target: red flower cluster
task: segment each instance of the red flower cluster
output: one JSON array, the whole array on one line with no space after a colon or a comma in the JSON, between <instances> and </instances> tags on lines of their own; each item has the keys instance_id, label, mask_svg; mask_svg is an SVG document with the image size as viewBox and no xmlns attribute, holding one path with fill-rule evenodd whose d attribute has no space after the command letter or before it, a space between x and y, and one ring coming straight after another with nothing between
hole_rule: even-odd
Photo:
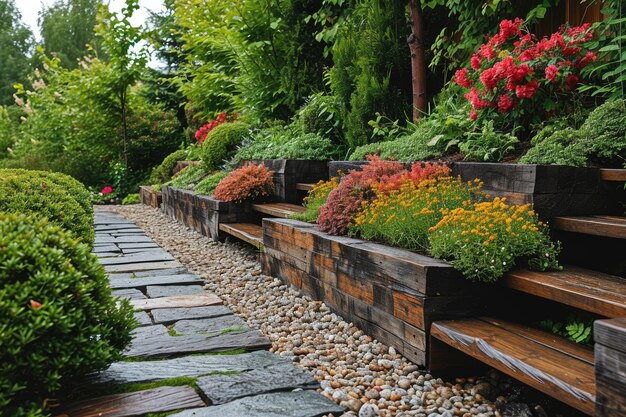
<instances>
[{"instance_id":1,"label":"red flower cluster","mask_svg":"<svg viewBox=\"0 0 626 417\"><path fill-rule=\"evenodd\" d=\"M197 130L195 134L195 138L198 145L201 145L204 141L209 133L211 131L217 126L224 123L236 121L238 117L237 112L229 116L225 112L219 114L215 119L204 125Z\"/></svg>"},{"instance_id":2,"label":"red flower cluster","mask_svg":"<svg viewBox=\"0 0 626 417\"><path fill-rule=\"evenodd\" d=\"M233 171L220 181L215 190L214 197L223 201L240 203L249 200L253 200L259 197L268 196L273 192L274 188L272 174L264 164L257 165L250 163Z\"/></svg>"},{"instance_id":3,"label":"red flower cluster","mask_svg":"<svg viewBox=\"0 0 626 417\"><path fill-rule=\"evenodd\" d=\"M351 171L328 196L326 203L320 207L320 214L317 220L319 229L330 234L339 235L347 234L349 227L362 205L375 197L374 187L378 193L390 193L401 188L404 183L411 182L418 183L424 180L450 175L451 170L445 164L429 163L413 163L411 170L405 169L403 163L381 160L378 156L368 155L370 163L363 167L363 171Z\"/></svg>"},{"instance_id":4,"label":"red flower cluster","mask_svg":"<svg viewBox=\"0 0 626 417\"><path fill-rule=\"evenodd\" d=\"M532 112L538 100L543 99L552 101L558 96L573 91L580 81L580 70L598 58L594 52L583 50L582 44L593 38L589 23L576 27L562 27L558 32L539 40L531 34L522 34L523 20L518 18L513 21L505 20L500 23L500 32L488 39L470 59L470 67L459 69L452 80L464 88L470 89L464 96L473 105L469 116L473 121L483 112L514 113L519 107L528 106L527 114Z\"/></svg>"},{"instance_id":5,"label":"red flower cluster","mask_svg":"<svg viewBox=\"0 0 626 417\"><path fill-rule=\"evenodd\" d=\"M105 186L101 191L101 192L103 195L107 195L113 192L113 188L110 186Z\"/></svg>"}]
</instances>

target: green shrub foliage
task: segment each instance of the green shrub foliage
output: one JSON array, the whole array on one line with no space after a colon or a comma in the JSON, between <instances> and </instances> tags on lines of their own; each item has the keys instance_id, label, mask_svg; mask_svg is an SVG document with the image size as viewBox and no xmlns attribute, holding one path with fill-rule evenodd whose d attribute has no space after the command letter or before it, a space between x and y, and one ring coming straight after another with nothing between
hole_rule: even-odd
<instances>
[{"instance_id":1,"label":"green shrub foliage","mask_svg":"<svg viewBox=\"0 0 626 417\"><path fill-rule=\"evenodd\" d=\"M166 184L178 188L186 189L190 190L196 188L194 187L208 175L204 168L198 165L190 165L175 175L171 181Z\"/></svg>"},{"instance_id":2,"label":"green shrub foliage","mask_svg":"<svg viewBox=\"0 0 626 417\"><path fill-rule=\"evenodd\" d=\"M82 238L85 243L92 244L94 240L93 219L93 210L91 206L89 194L81 184L66 175L47 173L40 171L12 170L0 170L0 212L35 214L45 217L70 231L78 238Z\"/></svg>"},{"instance_id":3,"label":"green shrub foliage","mask_svg":"<svg viewBox=\"0 0 626 417\"><path fill-rule=\"evenodd\" d=\"M87 245L81 243L60 227L40 218L11 214L0 214L0 346L0 363L0 408L10 416L37 415L36 404L42 404L42 400L57 392L67 383L85 374L106 368L113 361L121 359L123 349L131 342L130 332L134 325L132 310L126 301L117 304L111 293L105 272Z\"/></svg>"},{"instance_id":4,"label":"green shrub foliage","mask_svg":"<svg viewBox=\"0 0 626 417\"><path fill-rule=\"evenodd\" d=\"M331 159L338 156L337 147L331 140L314 133L303 134L299 132L294 132L287 129L278 128L260 132L252 141L246 144L238 151L233 160L233 163L249 160L276 159L298 159L321 160Z\"/></svg>"},{"instance_id":5,"label":"green shrub foliage","mask_svg":"<svg viewBox=\"0 0 626 417\"><path fill-rule=\"evenodd\" d=\"M484 124L480 132L471 132L466 134L466 139L459 144L459 148L465 155L465 159L479 161L491 161L496 162L502 160L506 154L514 150L518 140L513 134L500 133L494 130L493 122L489 121Z\"/></svg>"},{"instance_id":6,"label":"green shrub foliage","mask_svg":"<svg viewBox=\"0 0 626 417\"><path fill-rule=\"evenodd\" d=\"M549 164L575 166L585 166L587 162L587 150L581 145L587 134L585 131L568 128L561 130L557 130L552 127L546 127L533 139L538 140L551 131L553 132L542 140L538 142L520 159L519 163L542 164Z\"/></svg>"},{"instance_id":7,"label":"green shrub foliage","mask_svg":"<svg viewBox=\"0 0 626 417\"><path fill-rule=\"evenodd\" d=\"M186 152L183 150L177 150L169 155L163 160L161 164L154 168L153 169L150 176L149 181L150 184L162 184L168 181L172 178L172 172L178 161L184 160L186 156Z\"/></svg>"},{"instance_id":8,"label":"green shrub foliage","mask_svg":"<svg viewBox=\"0 0 626 417\"><path fill-rule=\"evenodd\" d=\"M297 120L298 120L302 130L305 133L317 134L330 139L335 143L339 143L343 140L342 125L340 117L340 110L338 98L331 96L318 94L310 97L306 105L299 111Z\"/></svg>"},{"instance_id":9,"label":"green shrub foliage","mask_svg":"<svg viewBox=\"0 0 626 417\"><path fill-rule=\"evenodd\" d=\"M212 195L220 181L228 175L228 171L219 171L208 176L199 182L196 186L194 190L197 194Z\"/></svg>"},{"instance_id":10,"label":"green shrub foliage","mask_svg":"<svg viewBox=\"0 0 626 417\"><path fill-rule=\"evenodd\" d=\"M240 121L231 123L225 123L215 127L207 136L202 146L201 152L201 156L204 168L208 171L214 171L226 160L234 156L238 146L249 133L249 125Z\"/></svg>"},{"instance_id":11,"label":"green shrub foliage","mask_svg":"<svg viewBox=\"0 0 626 417\"><path fill-rule=\"evenodd\" d=\"M587 136L584 141L593 156L602 160L609 161L613 161L618 160L622 162L626 159L626 100L619 99L606 102L597 108L589 114L589 116L581 128Z\"/></svg>"},{"instance_id":12,"label":"green shrub foliage","mask_svg":"<svg viewBox=\"0 0 626 417\"><path fill-rule=\"evenodd\" d=\"M127 205L138 204L140 201L140 197L138 193L132 193L134 194L129 194L125 197L123 199L121 203L123 205Z\"/></svg>"}]
</instances>

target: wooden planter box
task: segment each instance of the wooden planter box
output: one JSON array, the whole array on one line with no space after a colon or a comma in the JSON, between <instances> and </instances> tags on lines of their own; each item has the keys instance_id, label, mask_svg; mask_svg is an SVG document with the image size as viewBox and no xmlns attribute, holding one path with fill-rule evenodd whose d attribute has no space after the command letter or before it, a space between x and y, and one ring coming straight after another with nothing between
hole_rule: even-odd
<instances>
[{"instance_id":1,"label":"wooden planter box","mask_svg":"<svg viewBox=\"0 0 626 417\"><path fill-rule=\"evenodd\" d=\"M594 322L595 353L596 389L596 417L603 417L622 416L626 415L626 371L626 317L608 320L602 320Z\"/></svg>"},{"instance_id":2,"label":"wooden planter box","mask_svg":"<svg viewBox=\"0 0 626 417\"><path fill-rule=\"evenodd\" d=\"M478 178L484 182L483 190L493 196L506 197L511 204L533 203L535 209L543 219L547 219L557 216L605 214L619 214L624 213L618 202L624 197L624 189L602 180L600 170L593 168L586 168L550 165L459 162L450 164L454 175L460 175L465 182ZM334 161L329 164L330 177L336 176L339 171L346 173L354 169L361 169L368 161Z\"/></svg>"},{"instance_id":3,"label":"wooden planter box","mask_svg":"<svg viewBox=\"0 0 626 417\"><path fill-rule=\"evenodd\" d=\"M447 263L405 250L353 238L334 236L318 231L314 225L289 219L263 219L264 249L261 255L263 270L265 274L280 278L318 300L323 300L336 312L382 342L394 347L416 364L426 365L428 353L427 334L432 320L471 316L483 310L481 286L466 281Z\"/></svg>"},{"instance_id":4,"label":"wooden planter box","mask_svg":"<svg viewBox=\"0 0 626 417\"><path fill-rule=\"evenodd\" d=\"M165 186L162 191L163 197L161 208L164 213L198 232L215 240L221 240L225 237L219 229L219 223L254 222L259 214L251 210L251 204L238 204L221 201L208 196L195 194L191 191Z\"/></svg>"},{"instance_id":5,"label":"wooden planter box","mask_svg":"<svg viewBox=\"0 0 626 417\"><path fill-rule=\"evenodd\" d=\"M296 184L301 183L316 183L322 180L328 180L328 161L306 160L255 160L253 161L244 161L241 165L248 162L259 163L264 163L273 174L273 178L275 189L275 201L299 204L302 202L302 195L296 188Z\"/></svg>"},{"instance_id":6,"label":"wooden planter box","mask_svg":"<svg viewBox=\"0 0 626 417\"><path fill-rule=\"evenodd\" d=\"M162 200L162 193L153 191L153 188L150 186L141 186L139 194L141 204L148 205L158 209L161 204Z\"/></svg>"}]
</instances>

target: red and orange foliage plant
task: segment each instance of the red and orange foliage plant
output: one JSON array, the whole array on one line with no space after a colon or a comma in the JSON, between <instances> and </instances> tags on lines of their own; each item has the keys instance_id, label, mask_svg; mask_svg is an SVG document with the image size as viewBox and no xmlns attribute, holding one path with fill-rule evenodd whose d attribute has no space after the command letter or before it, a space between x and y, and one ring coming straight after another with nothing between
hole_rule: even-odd
<instances>
[{"instance_id":1,"label":"red and orange foliage plant","mask_svg":"<svg viewBox=\"0 0 626 417\"><path fill-rule=\"evenodd\" d=\"M219 182L214 193L214 197L223 201L239 203L271 195L274 191L274 187L272 179L272 174L264 164L253 164L251 163L235 170Z\"/></svg>"}]
</instances>

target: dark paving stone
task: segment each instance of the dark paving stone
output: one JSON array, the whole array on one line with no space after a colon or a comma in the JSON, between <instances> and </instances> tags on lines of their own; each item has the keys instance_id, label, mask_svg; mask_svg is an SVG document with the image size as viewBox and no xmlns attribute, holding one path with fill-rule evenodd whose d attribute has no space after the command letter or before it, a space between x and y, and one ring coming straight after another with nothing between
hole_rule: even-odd
<instances>
[{"instance_id":1,"label":"dark paving stone","mask_svg":"<svg viewBox=\"0 0 626 417\"><path fill-rule=\"evenodd\" d=\"M146 299L147 297L140 291L136 289L119 289L117 290L113 290L112 292L113 296L126 299Z\"/></svg>"},{"instance_id":2,"label":"dark paving stone","mask_svg":"<svg viewBox=\"0 0 626 417\"><path fill-rule=\"evenodd\" d=\"M189 320L181 320L174 323L174 330L179 334L188 334L209 333L229 331L235 331L240 332L249 330L249 328L245 322L240 318L234 315L225 316L205 319Z\"/></svg>"},{"instance_id":3,"label":"dark paving stone","mask_svg":"<svg viewBox=\"0 0 626 417\"><path fill-rule=\"evenodd\" d=\"M171 268L162 270L152 270L140 271L117 273L108 273L109 278L138 278L154 276L161 276L183 274L189 274L189 272L186 268L182 267L175 268Z\"/></svg>"},{"instance_id":4,"label":"dark paving stone","mask_svg":"<svg viewBox=\"0 0 626 417\"><path fill-rule=\"evenodd\" d=\"M100 235L96 236L94 243L150 243L153 241L149 237L144 235L130 236L123 236L115 237L105 235Z\"/></svg>"},{"instance_id":5,"label":"dark paving stone","mask_svg":"<svg viewBox=\"0 0 626 417\"><path fill-rule=\"evenodd\" d=\"M98 254L96 253L113 252L121 252L121 249L116 246L117 245L109 244L106 244L102 245L98 245L93 248L92 252Z\"/></svg>"},{"instance_id":6,"label":"dark paving stone","mask_svg":"<svg viewBox=\"0 0 626 417\"><path fill-rule=\"evenodd\" d=\"M109 277L109 283L112 288L140 288L152 285L196 284L203 284L203 279L194 274L181 274L179 275L170 275L132 278L113 278Z\"/></svg>"},{"instance_id":7,"label":"dark paving stone","mask_svg":"<svg viewBox=\"0 0 626 417\"><path fill-rule=\"evenodd\" d=\"M168 252L158 247L147 247L149 248L145 248L125 249L121 250L123 254L147 253L153 254L164 253L168 253Z\"/></svg>"},{"instance_id":8,"label":"dark paving stone","mask_svg":"<svg viewBox=\"0 0 626 417\"><path fill-rule=\"evenodd\" d=\"M224 306L209 306L205 307L199 307L182 309L178 308L169 308L153 310L152 315L156 323L168 324L180 320L218 317L221 316L232 315L232 311L228 308Z\"/></svg>"},{"instance_id":9,"label":"dark paving stone","mask_svg":"<svg viewBox=\"0 0 626 417\"><path fill-rule=\"evenodd\" d=\"M121 243L118 245L122 250L126 249L147 248L159 248L158 244L154 243L155 242L152 242L148 243Z\"/></svg>"},{"instance_id":10,"label":"dark paving stone","mask_svg":"<svg viewBox=\"0 0 626 417\"><path fill-rule=\"evenodd\" d=\"M150 413L156 413L204 406L205 404L192 387L187 386L170 387L166 386L148 390L119 394L110 395L86 400L69 406L62 414L74 417L95 417L99 416L114 417L122 417L141 416Z\"/></svg>"},{"instance_id":11,"label":"dark paving stone","mask_svg":"<svg viewBox=\"0 0 626 417\"><path fill-rule=\"evenodd\" d=\"M205 291L204 293L200 294L173 296L136 300L130 300L131 306L136 310L151 310L163 308L183 308L198 307L216 305L222 305L222 300L216 295Z\"/></svg>"},{"instance_id":12,"label":"dark paving stone","mask_svg":"<svg viewBox=\"0 0 626 417\"><path fill-rule=\"evenodd\" d=\"M137 226L133 223L126 223L128 224L120 223L116 224L97 224L93 227L96 233L122 230L126 230L131 229L143 231L142 229Z\"/></svg>"},{"instance_id":13,"label":"dark paving stone","mask_svg":"<svg viewBox=\"0 0 626 417\"><path fill-rule=\"evenodd\" d=\"M138 263L133 263L117 265L105 265L104 267L105 271L110 272L135 272L149 270L161 270L179 267L183 266L180 262L173 260L175 261L152 262Z\"/></svg>"},{"instance_id":14,"label":"dark paving stone","mask_svg":"<svg viewBox=\"0 0 626 417\"><path fill-rule=\"evenodd\" d=\"M119 252L100 252L94 254L100 259L104 259L109 258L121 256Z\"/></svg>"},{"instance_id":15,"label":"dark paving stone","mask_svg":"<svg viewBox=\"0 0 626 417\"><path fill-rule=\"evenodd\" d=\"M151 319L149 315L144 311L139 311L133 313L136 320L140 326L144 326L151 325L153 324Z\"/></svg>"},{"instance_id":16,"label":"dark paving stone","mask_svg":"<svg viewBox=\"0 0 626 417\"><path fill-rule=\"evenodd\" d=\"M174 260L175 257L164 251L160 253L143 253L128 255L119 256L115 258L111 258L103 259L99 262L104 266L111 265L116 265L136 263L143 263L154 262L169 261Z\"/></svg>"},{"instance_id":17,"label":"dark paving stone","mask_svg":"<svg viewBox=\"0 0 626 417\"><path fill-rule=\"evenodd\" d=\"M133 333L133 340L129 349L124 353L124 357L141 357L152 358L194 353L219 352L243 348L250 351L270 348L271 342L257 330L252 330L247 332L206 335L169 336L167 328L161 325L154 325L136 329Z\"/></svg>"},{"instance_id":18,"label":"dark paving stone","mask_svg":"<svg viewBox=\"0 0 626 417\"><path fill-rule=\"evenodd\" d=\"M284 392L265 394L244 398L222 405L188 410L171 415L170 417L293 417L319 417L331 413L339 416L345 410L332 401L314 391L305 390L294 392Z\"/></svg>"},{"instance_id":19,"label":"dark paving stone","mask_svg":"<svg viewBox=\"0 0 626 417\"><path fill-rule=\"evenodd\" d=\"M150 382L186 376L194 377L219 372L242 372L285 363L292 364L289 360L269 352L261 350L255 352L233 355L211 355L187 356L178 358L153 361L131 362L115 362L109 368L90 378L90 382L99 383L114 383L118 384Z\"/></svg>"},{"instance_id":20,"label":"dark paving stone","mask_svg":"<svg viewBox=\"0 0 626 417\"><path fill-rule=\"evenodd\" d=\"M151 298L166 297L171 296L182 295L186 295L201 294L205 292L202 285L152 285L147 287L146 294Z\"/></svg>"},{"instance_id":21,"label":"dark paving stone","mask_svg":"<svg viewBox=\"0 0 626 417\"><path fill-rule=\"evenodd\" d=\"M320 386L310 373L297 367L290 362L286 362L237 374L222 374L210 375L198 378L196 382L198 386L212 403L217 405L227 403L240 398L279 391L291 391L298 388L305 389L315 389Z\"/></svg>"}]
</instances>

